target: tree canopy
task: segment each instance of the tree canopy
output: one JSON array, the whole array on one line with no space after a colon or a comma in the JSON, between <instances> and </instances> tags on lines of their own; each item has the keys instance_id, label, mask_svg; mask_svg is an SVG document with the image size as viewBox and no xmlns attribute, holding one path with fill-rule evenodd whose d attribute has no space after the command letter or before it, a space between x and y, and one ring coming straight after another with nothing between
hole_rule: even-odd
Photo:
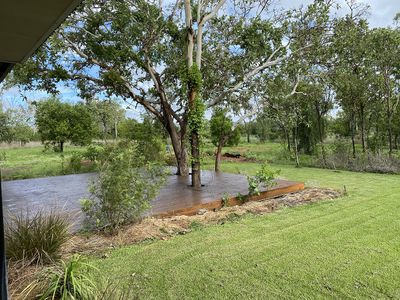
<instances>
[{"instance_id":1,"label":"tree canopy","mask_svg":"<svg viewBox=\"0 0 400 300\"><path fill-rule=\"evenodd\" d=\"M74 105L62 102L56 98L51 98L47 100L37 102L36 107L35 120L38 131L41 136L42 142L55 146L55 149L63 153L64 145L67 141L78 145L84 145L90 143L95 134L94 122L92 115L87 107L83 104L79 103Z\"/></svg>"}]
</instances>

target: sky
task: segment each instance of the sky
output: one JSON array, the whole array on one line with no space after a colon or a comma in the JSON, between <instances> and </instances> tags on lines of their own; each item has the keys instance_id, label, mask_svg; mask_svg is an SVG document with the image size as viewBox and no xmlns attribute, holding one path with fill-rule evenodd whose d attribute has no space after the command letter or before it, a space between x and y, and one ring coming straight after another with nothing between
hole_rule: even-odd
<instances>
[{"instance_id":1,"label":"sky","mask_svg":"<svg viewBox=\"0 0 400 300\"><path fill-rule=\"evenodd\" d=\"M396 13L400 12L400 0L359 0L358 2L366 4L370 7L368 19L371 27L384 27L392 25ZM279 1L276 1L276 5L281 6L285 8L295 8L301 5L307 5L313 2L312 0L283 0ZM343 0L337 0L338 4L342 7L339 10L339 14L346 14L347 10L346 9L346 2Z\"/></svg>"},{"instance_id":2,"label":"sky","mask_svg":"<svg viewBox=\"0 0 400 300\"><path fill-rule=\"evenodd\" d=\"M364 3L370 7L368 18L369 23L371 27L386 27L393 24L393 19L398 12L400 12L400 0L359 0L358 2ZM24 102L17 88L12 88L5 91L0 90L0 98L2 101L4 109L21 106ZM291 9L304 5L305 6L313 2L312 0L274 0L274 5L276 8ZM60 94L61 98L66 101L76 102L80 100L75 90L64 86L60 86L61 93ZM27 98L33 100L38 99L42 99L48 96L43 92L31 92L24 94ZM340 6L338 13L340 15L345 15L347 12L345 0L337 0ZM141 113L141 109L132 109L126 113L130 117L139 118Z\"/></svg>"}]
</instances>

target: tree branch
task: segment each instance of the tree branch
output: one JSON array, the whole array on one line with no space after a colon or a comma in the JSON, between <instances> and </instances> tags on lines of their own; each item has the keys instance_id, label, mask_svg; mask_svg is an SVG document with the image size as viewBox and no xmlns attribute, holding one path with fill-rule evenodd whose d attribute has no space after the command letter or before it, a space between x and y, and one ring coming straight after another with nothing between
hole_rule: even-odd
<instances>
[{"instance_id":1,"label":"tree branch","mask_svg":"<svg viewBox=\"0 0 400 300\"><path fill-rule=\"evenodd\" d=\"M225 4L226 0L220 0L217 4L212 10L210 13L201 18L200 23L199 21L199 26L204 24L209 20L213 18L218 12L221 7Z\"/></svg>"}]
</instances>

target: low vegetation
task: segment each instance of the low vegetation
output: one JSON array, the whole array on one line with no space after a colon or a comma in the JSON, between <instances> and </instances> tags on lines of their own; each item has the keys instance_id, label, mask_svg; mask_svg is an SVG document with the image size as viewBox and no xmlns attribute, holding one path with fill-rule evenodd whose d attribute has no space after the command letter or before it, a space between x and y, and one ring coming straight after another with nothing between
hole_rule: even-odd
<instances>
[{"instance_id":1,"label":"low vegetation","mask_svg":"<svg viewBox=\"0 0 400 300\"><path fill-rule=\"evenodd\" d=\"M138 150L138 144L133 142L123 142L123 143L108 147L105 161L100 169L99 176L89 189L92 195L91 199L82 199L81 202L82 209L86 216L87 225L93 229L105 230L113 232L120 226L127 223L135 221L140 218L142 213L150 207L149 203L157 194L161 185L165 178L163 169L158 165L147 161L142 153Z\"/></svg>"},{"instance_id":2,"label":"low vegetation","mask_svg":"<svg viewBox=\"0 0 400 300\"><path fill-rule=\"evenodd\" d=\"M32 263L49 263L59 258L62 245L69 239L69 233L68 231L70 224L66 217L54 212L48 212L40 211L31 216L27 214L22 214L10 216L7 220L5 233L6 251L6 256L11 260L15 261L24 260Z\"/></svg>"}]
</instances>

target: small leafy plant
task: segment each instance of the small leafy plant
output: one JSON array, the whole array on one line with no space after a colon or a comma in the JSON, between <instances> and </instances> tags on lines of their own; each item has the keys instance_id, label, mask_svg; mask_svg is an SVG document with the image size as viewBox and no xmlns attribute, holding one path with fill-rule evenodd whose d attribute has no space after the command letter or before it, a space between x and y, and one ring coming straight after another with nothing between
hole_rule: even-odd
<instances>
[{"instance_id":1,"label":"small leafy plant","mask_svg":"<svg viewBox=\"0 0 400 300\"><path fill-rule=\"evenodd\" d=\"M81 162L82 158L82 156L80 153L74 152L70 158L69 157L68 168L71 170L75 173L77 173L81 170L82 166Z\"/></svg>"},{"instance_id":2,"label":"small leafy plant","mask_svg":"<svg viewBox=\"0 0 400 300\"><path fill-rule=\"evenodd\" d=\"M239 192L240 193L237 193L236 197L241 203L245 203L248 199L248 195L244 195Z\"/></svg>"},{"instance_id":3,"label":"small leafy plant","mask_svg":"<svg viewBox=\"0 0 400 300\"><path fill-rule=\"evenodd\" d=\"M260 193L260 187L267 189L277 184L274 180L277 175L279 175L280 171L273 171L267 163L263 163L260 169L260 170L257 171L255 176L247 176L248 184L249 196L255 195L259 195Z\"/></svg>"},{"instance_id":4,"label":"small leafy plant","mask_svg":"<svg viewBox=\"0 0 400 300\"><path fill-rule=\"evenodd\" d=\"M229 206L229 201L230 197L229 193L226 193L226 191L223 195L221 201L222 199L222 207L226 207Z\"/></svg>"}]
</instances>

